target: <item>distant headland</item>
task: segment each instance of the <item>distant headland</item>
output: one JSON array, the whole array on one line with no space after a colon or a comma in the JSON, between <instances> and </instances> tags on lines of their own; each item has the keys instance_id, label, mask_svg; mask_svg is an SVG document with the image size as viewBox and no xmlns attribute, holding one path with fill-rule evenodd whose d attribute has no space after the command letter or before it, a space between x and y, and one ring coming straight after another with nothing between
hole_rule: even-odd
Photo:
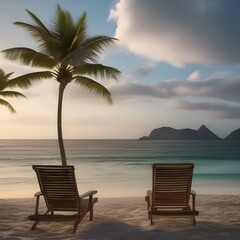
<instances>
[{"instance_id":1,"label":"distant headland","mask_svg":"<svg viewBox=\"0 0 240 240\"><path fill-rule=\"evenodd\" d=\"M152 130L149 136L144 136L139 139L140 140L221 140L222 138L219 137L205 126L206 125L202 125L199 129L195 130L189 128L181 129L176 129L169 127L163 127ZM240 128L231 133L225 138L223 139L229 140L240 140Z\"/></svg>"}]
</instances>

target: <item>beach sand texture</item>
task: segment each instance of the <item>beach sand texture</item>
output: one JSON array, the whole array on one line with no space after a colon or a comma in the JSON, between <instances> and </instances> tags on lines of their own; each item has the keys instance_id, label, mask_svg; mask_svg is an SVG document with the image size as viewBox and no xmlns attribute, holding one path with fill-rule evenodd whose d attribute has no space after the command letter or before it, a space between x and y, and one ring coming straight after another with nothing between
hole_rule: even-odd
<instances>
[{"instance_id":1,"label":"beach sand texture","mask_svg":"<svg viewBox=\"0 0 240 240\"><path fill-rule=\"evenodd\" d=\"M80 224L76 233L72 235L73 222L52 222L50 223L40 222L36 230L30 230L32 222L28 220L28 216L34 213L35 203L35 198L23 199L0 199L0 239L14 239L18 240L35 239L77 239L90 240L141 239L173 239L184 240L188 239L235 240L240 239L240 196L218 195L197 195L197 201L196 208L200 211L200 215L196 217L197 223L196 227L192 225L192 218L188 216L184 217L174 216L168 217L154 216L154 225L150 227L150 223L147 217L146 204L143 197L119 198L101 198L94 208L94 221L90 222L87 215Z\"/></svg>"}]
</instances>

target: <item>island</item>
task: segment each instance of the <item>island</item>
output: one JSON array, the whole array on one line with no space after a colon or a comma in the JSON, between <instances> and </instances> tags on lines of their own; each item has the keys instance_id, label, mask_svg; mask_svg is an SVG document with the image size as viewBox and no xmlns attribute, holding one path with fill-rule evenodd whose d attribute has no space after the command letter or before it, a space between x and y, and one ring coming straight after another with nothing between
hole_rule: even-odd
<instances>
[{"instance_id":1,"label":"island","mask_svg":"<svg viewBox=\"0 0 240 240\"><path fill-rule=\"evenodd\" d=\"M240 140L240 128L230 133L225 139L228 140Z\"/></svg>"},{"instance_id":2,"label":"island","mask_svg":"<svg viewBox=\"0 0 240 240\"><path fill-rule=\"evenodd\" d=\"M220 140L221 138L219 137L211 131L204 125L202 125L199 129L195 130L189 128L181 129L180 130L169 127L163 127L152 130L149 136L144 136L139 139L140 140Z\"/></svg>"}]
</instances>

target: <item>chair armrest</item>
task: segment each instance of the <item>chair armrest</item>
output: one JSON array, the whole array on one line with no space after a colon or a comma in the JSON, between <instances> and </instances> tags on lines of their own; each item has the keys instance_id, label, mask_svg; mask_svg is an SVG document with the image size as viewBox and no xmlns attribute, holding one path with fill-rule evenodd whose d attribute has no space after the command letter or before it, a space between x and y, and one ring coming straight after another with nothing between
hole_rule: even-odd
<instances>
[{"instance_id":1,"label":"chair armrest","mask_svg":"<svg viewBox=\"0 0 240 240\"><path fill-rule=\"evenodd\" d=\"M42 195L43 195L41 191L37 192L34 194L34 197L38 197Z\"/></svg>"},{"instance_id":2,"label":"chair armrest","mask_svg":"<svg viewBox=\"0 0 240 240\"><path fill-rule=\"evenodd\" d=\"M145 200L147 203L147 209L150 210L150 207L152 203L152 190L147 190L146 197L145 195Z\"/></svg>"},{"instance_id":3,"label":"chair armrest","mask_svg":"<svg viewBox=\"0 0 240 240\"><path fill-rule=\"evenodd\" d=\"M42 196L43 195L41 191L37 192L34 194L34 197L36 197L36 202L35 211L35 215L38 215L38 211L39 207L40 196Z\"/></svg>"},{"instance_id":4,"label":"chair armrest","mask_svg":"<svg viewBox=\"0 0 240 240\"><path fill-rule=\"evenodd\" d=\"M152 190L147 190L146 195L147 196L151 195L152 194Z\"/></svg>"},{"instance_id":5,"label":"chair armrest","mask_svg":"<svg viewBox=\"0 0 240 240\"><path fill-rule=\"evenodd\" d=\"M80 195L79 196L80 199L87 198L85 197L92 196L97 193L97 190L92 190L90 191L89 191Z\"/></svg>"},{"instance_id":6,"label":"chair armrest","mask_svg":"<svg viewBox=\"0 0 240 240\"><path fill-rule=\"evenodd\" d=\"M195 210L195 200L197 193L193 190L191 190L190 195L192 195L192 208L194 212Z\"/></svg>"},{"instance_id":7,"label":"chair armrest","mask_svg":"<svg viewBox=\"0 0 240 240\"><path fill-rule=\"evenodd\" d=\"M193 190L191 190L190 194L193 195L195 195L196 197L197 193Z\"/></svg>"}]
</instances>

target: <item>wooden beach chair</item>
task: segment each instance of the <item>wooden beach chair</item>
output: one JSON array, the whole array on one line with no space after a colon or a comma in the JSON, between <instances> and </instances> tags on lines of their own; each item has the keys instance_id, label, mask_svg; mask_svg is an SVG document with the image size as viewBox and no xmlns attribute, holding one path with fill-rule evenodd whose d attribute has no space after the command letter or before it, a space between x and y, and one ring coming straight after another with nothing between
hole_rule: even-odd
<instances>
[{"instance_id":1,"label":"wooden beach chair","mask_svg":"<svg viewBox=\"0 0 240 240\"><path fill-rule=\"evenodd\" d=\"M153 215L192 215L194 226L196 223L195 216L199 214L199 212L195 210L195 200L196 194L191 188L192 181L192 177L194 165L192 164L152 164L152 190L148 190L145 199L147 203L148 217L151 222L151 226L153 223ZM190 196L192 196L192 207L190 207Z\"/></svg>"},{"instance_id":2,"label":"wooden beach chair","mask_svg":"<svg viewBox=\"0 0 240 240\"><path fill-rule=\"evenodd\" d=\"M31 229L35 229L37 225L40 221L66 221L75 220L73 231L75 233L78 225L84 217L89 211L90 215L90 221L94 220L93 219L93 205L97 202L97 198L93 198L93 195L98 192L95 190L87 192L81 195L80 196L78 192L74 170L74 166L65 166L43 165L33 165L33 168L36 173L41 191L35 194L36 199L36 203L35 214L28 217L30 220L35 221ZM44 214L39 214L39 206L40 196L43 196L46 204L47 210Z\"/></svg>"}]
</instances>

